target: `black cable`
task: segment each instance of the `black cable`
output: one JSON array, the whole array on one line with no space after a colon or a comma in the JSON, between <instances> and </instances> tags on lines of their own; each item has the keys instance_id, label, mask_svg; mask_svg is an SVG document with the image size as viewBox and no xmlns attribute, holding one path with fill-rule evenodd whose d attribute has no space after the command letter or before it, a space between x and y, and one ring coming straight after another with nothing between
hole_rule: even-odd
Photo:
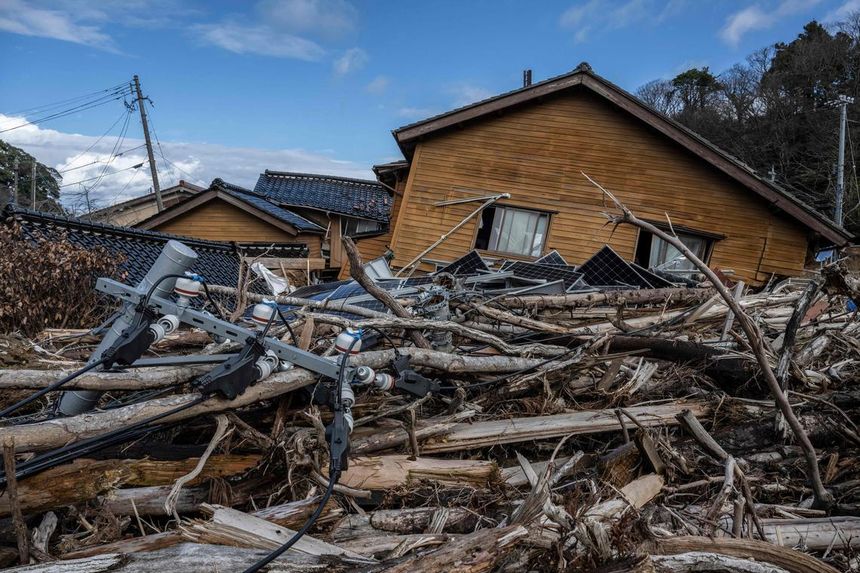
<instances>
[{"instance_id":1,"label":"black cable","mask_svg":"<svg viewBox=\"0 0 860 573\"><path fill-rule=\"evenodd\" d=\"M57 381L12 405L0 411L0 418L5 418L11 413L43 396L48 393L57 389L69 382L89 371L105 363L106 359L101 359L82 368Z\"/></svg>"},{"instance_id":2,"label":"black cable","mask_svg":"<svg viewBox=\"0 0 860 573\"><path fill-rule=\"evenodd\" d=\"M301 528L294 534L292 538L276 550L243 571L243 573L255 573L268 564L279 557L293 546L297 542L301 539L314 524L321 514L324 508L331 496L336 482L330 477L328 486L319 504L314 512Z\"/></svg>"},{"instance_id":3,"label":"black cable","mask_svg":"<svg viewBox=\"0 0 860 573\"><path fill-rule=\"evenodd\" d=\"M74 113L85 111L123 98L130 93L121 92L114 98L113 94L99 98L72 108L51 114L47 116L29 121L7 128L0 130L0 134L31 125L35 125L70 115Z\"/></svg>"},{"instance_id":4,"label":"black cable","mask_svg":"<svg viewBox=\"0 0 860 573\"><path fill-rule=\"evenodd\" d=\"M243 571L243 573L257 573L260 569L279 557L289 549L307 533L319 517L332 494L335 485L339 477L339 471L335 469L335 459L330 459L329 465L330 469L329 482L325 494L314 512L300 529L284 544ZM342 387L350 355L360 338L356 337L352 341L346 352L342 355L340 368L335 388L334 406L336 410L342 407ZM333 450L333 444L336 437L332 431L330 447L330 455Z\"/></svg>"},{"instance_id":5,"label":"black cable","mask_svg":"<svg viewBox=\"0 0 860 573\"><path fill-rule=\"evenodd\" d=\"M201 282L203 287L205 295L207 299L213 307L216 314L218 318L222 320L226 320L222 314L220 309L218 305L212 296L209 290L208 285L205 280Z\"/></svg>"},{"instance_id":6,"label":"black cable","mask_svg":"<svg viewBox=\"0 0 860 573\"><path fill-rule=\"evenodd\" d=\"M295 334L289 322L285 317L280 309L280 306L276 303L275 307L278 315L281 320L284 324L290 334L293 345L295 345L298 343L298 339Z\"/></svg>"}]
</instances>

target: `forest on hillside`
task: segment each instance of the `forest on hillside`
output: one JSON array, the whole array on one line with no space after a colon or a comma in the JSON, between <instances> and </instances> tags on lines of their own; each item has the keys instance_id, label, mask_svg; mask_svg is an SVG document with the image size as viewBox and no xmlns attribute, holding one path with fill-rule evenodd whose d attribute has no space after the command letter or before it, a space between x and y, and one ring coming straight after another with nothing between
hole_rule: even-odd
<instances>
[{"instance_id":1,"label":"forest on hillside","mask_svg":"<svg viewBox=\"0 0 860 573\"><path fill-rule=\"evenodd\" d=\"M848 106L844 210L846 227L860 235L860 198L855 159L860 138L860 12L856 12L841 22L826 26L814 21L809 22L794 40L760 49L725 71L714 73L707 67L689 69L672 78L651 81L638 89L636 95L645 102L700 134L777 183L814 208L830 217L834 215L840 115L836 102L840 96L854 97L854 103Z\"/></svg>"}]
</instances>

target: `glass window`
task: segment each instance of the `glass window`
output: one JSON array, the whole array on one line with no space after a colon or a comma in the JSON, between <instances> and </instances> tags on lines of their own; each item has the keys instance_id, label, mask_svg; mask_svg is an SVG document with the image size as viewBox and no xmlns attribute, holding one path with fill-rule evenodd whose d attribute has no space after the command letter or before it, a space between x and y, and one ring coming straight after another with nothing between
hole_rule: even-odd
<instances>
[{"instance_id":1,"label":"glass window","mask_svg":"<svg viewBox=\"0 0 860 573\"><path fill-rule=\"evenodd\" d=\"M676 248L658 237L649 235L651 241L649 267L667 271L695 271L696 267L687 257ZM690 234L678 233L678 237L687 248L701 260L706 261L710 240L704 237Z\"/></svg>"},{"instance_id":2,"label":"glass window","mask_svg":"<svg viewBox=\"0 0 860 573\"><path fill-rule=\"evenodd\" d=\"M548 227L549 217L547 213L516 208L496 206L487 208L482 212L475 244L476 249L495 251L535 257L540 256L544 248Z\"/></svg>"},{"instance_id":3,"label":"glass window","mask_svg":"<svg viewBox=\"0 0 860 573\"><path fill-rule=\"evenodd\" d=\"M381 232L385 230L384 224L377 222L364 219L350 218L344 218L342 230L343 235L351 237L358 236L365 234Z\"/></svg>"}]
</instances>

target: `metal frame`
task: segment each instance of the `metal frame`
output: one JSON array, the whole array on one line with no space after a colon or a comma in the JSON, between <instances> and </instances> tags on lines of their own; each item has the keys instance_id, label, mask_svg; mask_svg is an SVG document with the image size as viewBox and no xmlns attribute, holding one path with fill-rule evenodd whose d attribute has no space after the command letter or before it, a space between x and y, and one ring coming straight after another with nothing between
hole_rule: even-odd
<instances>
[{"instance_id":1,"label":"metal frame","mask_svg":"<svg viewBox=\"0 0 860 573\"><path fill-rule=\"evenodd\" d=\"M211 334L237 341L243 341L257 336L258 332L220 319L192 308L181 306L174 302L158 296L152 296L148 302L159 314L171 314L177 316L181 322L202 329ZM282 342L269 336L261 342L267 350L271 350L281 359L303 368L333 379L337 379L341 366L336 362ZM96 283L96 290L119 299L132 305L138 305L146 296L135 288L107 278L99 278ZM352 380L354 368L348 366L344 374L346 380Z\"/></svg>"}]
</instances>

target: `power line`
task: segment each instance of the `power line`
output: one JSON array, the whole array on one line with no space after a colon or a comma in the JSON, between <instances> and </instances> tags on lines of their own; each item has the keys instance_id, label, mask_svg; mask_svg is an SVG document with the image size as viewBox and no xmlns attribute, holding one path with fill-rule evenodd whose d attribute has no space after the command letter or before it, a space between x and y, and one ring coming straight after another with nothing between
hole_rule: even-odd
<instances>
[{"instance_id":1,"label":"power line","mask_svg":"<svg viewBox=\"0 0 860 573\"><path fill-rule=\"evenodd\" d=\"M0 133L3 133L31 125L35 125L56 119L104 105L123 98L130 93L125 91L117 94L118 95L111 94L108 96L103 96L97 99L83 103L78 106L71 108L43 117L29 121L1 130Z\"/></svg>"},{"instance_id":2,"label":"power line","mask_svg":"<svg viewBox=\"0 0 860 573\"><path fill-rule=\"evenodd\" d=\"M65 105L75 101L79 101L85 99L90 99L100 94L107 92L111 92L128 85L125 81L114 86L82 95L51 103L20 110L7 114L10 115L17 115L36 112L37 110L41 110L40 113L47 110Z\"/></svg>"},{"instance_id":3,"label":"power line","mask_svg":"<svg viewBox=\"0 0 860 573\"><path fill-rule=\"evenodd\" d=\"M150 112L149 118L149 122L151 126L161 158L169 165L174 167L182 173L192 179L196 179L196 177L183 169L179 166L168 159L165 155L159 139L157 133L152 116L152 112Z\"/></svg>"},{"instance_id":4,"label":"power line","mask_svg":"<svg viewBox=\"0 0 860 573\"><path fill-rule=\"evenodd\" d=\"M104 163L106 160L100 159L85 164L67 169L57 172L62 174L73 171L86 167L97 164ZM120 157L129 152L145 147L145 143L137 146L127 149L119 153L117 153L115 157Z\"/></svg>"},{"instance_id":5,"label":"power line","mask_svg":"<svg viewBox=\"0 0 860 573\"><path fill-rule=\"evenodd\" d=\"M60 185L60 188L66 187L83 183L104 177L114 175L126 171L133 169L138 169L144 165L144 163L140 163L135 165L122 169L103 175L98 176L78 181L71 183Z\"/></svg>"},{"instance_id":6,"label":"power line","mask_svg":"<svg viewBox=\"0 0 860 573\"><path fill-rule=\"evenodd\" d=\"M119 134L109 157L103 169L99 178L96 183L92 184L89 190L92 191L99 185L107 172L110 165L118 155L117 154L118 149L120 149L125 138L129 125L131 114L131 110L129 109L123 126Z\"/></svg>"},{"instance_id":7,"label":"power line","mask_svg":"<svg viewBox=\"0 0 860 573\"><path fill-rule=\"evenodd\" d=\"M75 161L84 155L95 147L123 118L127 112L125 109L117 118L111 126L93 143L85 150L79 154L73 159L66 164L74 164ZM63 173L78 168L78 167L67 169L58 173Z\"/></svg>"}]
</instances>

